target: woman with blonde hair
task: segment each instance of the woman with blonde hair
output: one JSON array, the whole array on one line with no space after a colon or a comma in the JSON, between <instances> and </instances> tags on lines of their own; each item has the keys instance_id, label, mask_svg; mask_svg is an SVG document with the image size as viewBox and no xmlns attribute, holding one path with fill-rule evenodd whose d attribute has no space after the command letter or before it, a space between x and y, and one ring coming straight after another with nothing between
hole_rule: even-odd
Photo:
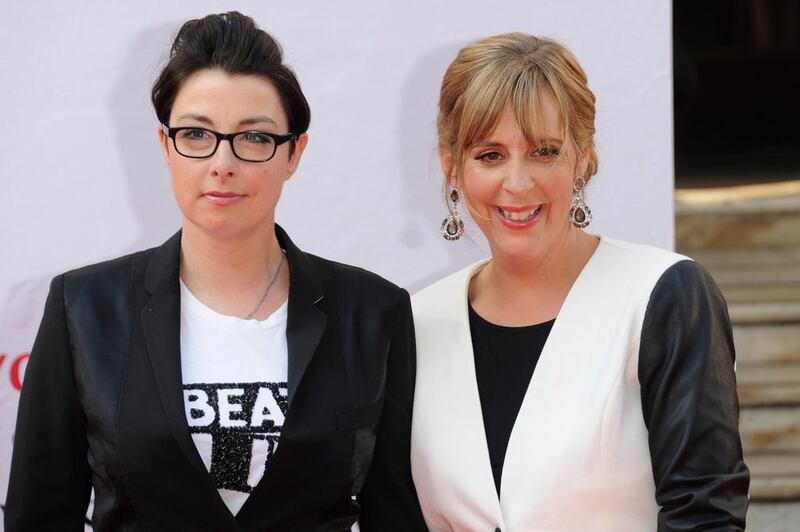
<instances>
[{"instance_id":1,"label":"woman with blonde hair","mask_svg":"<svg viewBox=\"0 0 800 532\"><path fill-rule=\"evenodd\" d=\"M492 256L439 281L412 297L417 346L417 371L411 450L413 476L426 522L430 530L559 530L602 531L743 530L749 481L740 443L731 329L724 299L708 274L692 260L671 252L585 233L592 216L583 191L598 168L594 142L595 98L575 57L560 43L517 32L483 39L462 49L445 74L440 95L438 126L440 156L446 179L449 213L441 227L444 238L456 241L465 231L458 209L463 202L488 241Z\"/></svg>"}]
</instances>

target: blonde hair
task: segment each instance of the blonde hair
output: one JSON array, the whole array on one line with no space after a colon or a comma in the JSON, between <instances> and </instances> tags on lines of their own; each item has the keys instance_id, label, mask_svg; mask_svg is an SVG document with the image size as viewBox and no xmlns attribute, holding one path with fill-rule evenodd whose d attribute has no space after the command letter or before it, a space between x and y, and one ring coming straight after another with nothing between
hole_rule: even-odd
<instances>
[{"instance_id":1,"label":"blonde hair","mask_svg":"<svg viewBox=\"0 0 800 532\"><path fill-rule=\"evenodd\" d=\"M440 148L451 154L459 176L467 148L488 136L494 128L507 105L511 105L519 125L531 145L540 145L543 134L542 92L549 90L558 105L565 142L587 158L587 169L583 176L587 182L597 171L598 164L594 141L595 97L588 87L586 75L575 57L566 47L555 41L522 33L509 33L481 39L463 48L447 69L441 86L437 124ZM447 179L454 168L445 168Z\"/></svg>"}]
</instances>

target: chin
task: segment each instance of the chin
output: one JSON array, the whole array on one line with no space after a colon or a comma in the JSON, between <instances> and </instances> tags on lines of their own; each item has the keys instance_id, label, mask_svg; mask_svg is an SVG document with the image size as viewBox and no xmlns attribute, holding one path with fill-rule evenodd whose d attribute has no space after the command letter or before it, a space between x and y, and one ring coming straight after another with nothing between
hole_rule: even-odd
<instances>
[{"instance_id":1,"label":"chin","mask_svg":"<svg viewBox=\"0 0 800 532\"><path fill-rule=\"evenodd\" d=\"M496 239L492 246L493 255L501 255L511 260L518 260L521 262L527 262L540 256L543 251L542 239L529 234L527 235L518 234L516 235L509 235Z\"/></svg>"},{"instance_id":2,"label":"chin","mask_svg":"<svg viewBox=\"0 0 800 532\"><path fill-rule=\"evenodd\" d=\"M192 219L190 217L187 221L207 235L217 239L227 239L235 237L243 233L244 229L240 223L227 217L200 217Z\"/></svg>"}]
</instances>

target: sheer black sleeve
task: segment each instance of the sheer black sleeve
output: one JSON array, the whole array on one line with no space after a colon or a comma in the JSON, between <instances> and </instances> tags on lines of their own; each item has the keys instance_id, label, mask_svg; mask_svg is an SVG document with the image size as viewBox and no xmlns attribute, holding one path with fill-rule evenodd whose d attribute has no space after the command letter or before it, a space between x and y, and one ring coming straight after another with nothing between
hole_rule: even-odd
<instances>
[{"instance_id":1,"label":"sheer black sleeve","mask_svg":"<svg viewBox=\"0 0 800 532\"><path fill-rule=\"evenodd\" d=\"M693 261L680 261L665 271L652 292L643 323L638 367L644 420L649 432L649 444L656 489L656 500L661 508L658 517L658 532L700 530L729 531L744 530L748 503L749 471L744 463L738 428L739 411L734 370L735 355L729 318L725 301L708 273Z\"/></svg>"}]
</instances>

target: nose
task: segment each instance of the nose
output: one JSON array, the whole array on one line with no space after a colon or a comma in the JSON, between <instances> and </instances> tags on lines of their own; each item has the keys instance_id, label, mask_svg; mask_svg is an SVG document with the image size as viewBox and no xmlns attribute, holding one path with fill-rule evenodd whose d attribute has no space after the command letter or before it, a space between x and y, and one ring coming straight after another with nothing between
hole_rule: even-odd
<instances>
[{"instance_id":1,"label":"nose","mask_svg":"<svg viewBox=\"0 0 800 532\"><path fill-rule=\"evenodd\" d=\"M533 172L533 168L519 161L512 161L507 167L507 172L503 180L503 190L510 195L514 197L524 197L535 184Z\"/></svg>"},{"instance_id":2,"label":"nose","mask_svg":"<svg viewBox=\"0 0 800 532\"><path fill-rule=\"evenodd\" d=\"M221 141L215 153L211 156L210 163L210 171L212 176L223 178L231 177L234 175L236 166L238 164L237 159L233 153L232 148L231 141L227 139Z\"/></svg>"}]
</instances>

